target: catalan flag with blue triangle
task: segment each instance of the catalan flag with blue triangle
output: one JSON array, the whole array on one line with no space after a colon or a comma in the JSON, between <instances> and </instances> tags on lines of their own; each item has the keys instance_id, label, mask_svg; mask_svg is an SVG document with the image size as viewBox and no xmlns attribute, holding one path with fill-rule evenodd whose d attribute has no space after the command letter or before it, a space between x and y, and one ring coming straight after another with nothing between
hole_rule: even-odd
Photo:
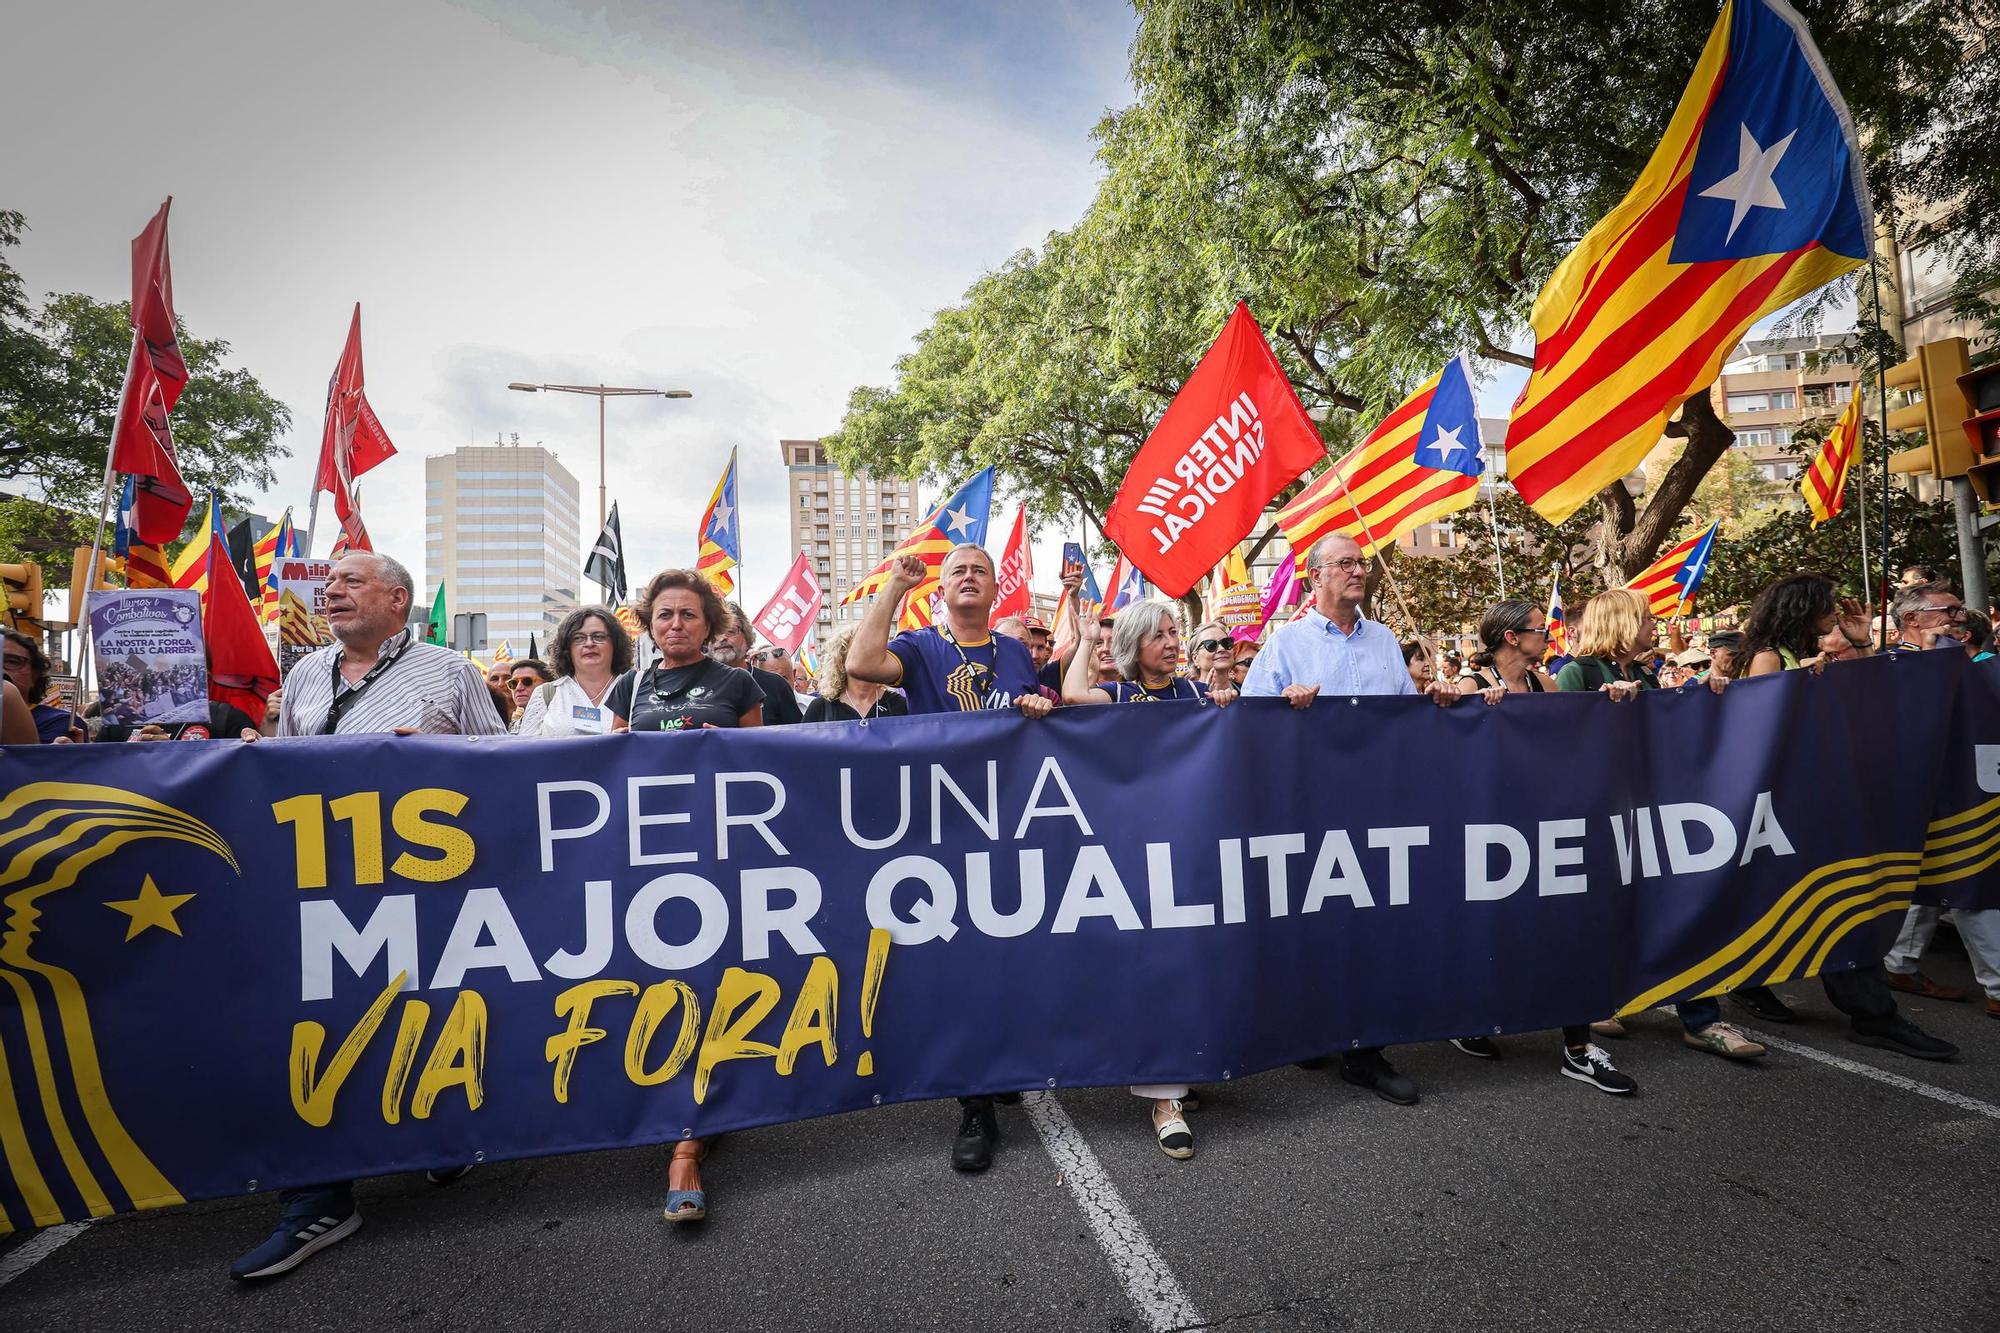
<instances>
[{"instance_id":1,"label":"catalan flag with blue triangle","mask_svg":"<svg viewBox=\"0 0 2000 1333\"><path fill-rule=\"evenodd\" d=\"M973 475L934 510L885 559L841 598L841 605L857 602L887 586L894 563L906 554L919 557L928 568L924 579L908 592L898 621L899 629L925 628L936 620L932 599L938 588L944 559L957 544L973 543L984 547L990 513L994 475L991 466Z\"/></svg>"},{"instance_id":2,"label":"catalan flag with blue triangle","mask_svg":"<svg viewBox=\"0 0 2000 1333\"><path fill-rule=\"evenodd\" d=\"M1706 530L1677 544L1664 553L1655 563L1629 581L1626 586L1647 598L1651 612L1656 617L1683 615L1692 604L1710 561L1710 553L1719 524L1713 522Z\"/></svg>"},{"instance_id":3,"label":"catalan flag with blue triangle","mask_svg":"<svg viewBox=\"0 0 2000 1333\"><path fill-rule=\"evenodd\" d=\"M741 563L741 553L737 508L737 451L732 448L728 463L703 514L698 531L697 571L703 575L720 596L727 596L735 589L735 580L730 571Z\"/></svg>"},{"instance_id":4,"label":"catalan flag with blue triangle","mask_svg":"<svg viewBox=\"0 0 2000 1333\"><path fill-rule=\"evenodd\" d=\"M1144 599L1150 591L1142 573L1121 551L1114 567L1110 582L1111 593L1107 611L1114 613L1133 603Z\"/></svg>"},{"instance_id":5,"label":"catalan flag with blue triangle","mask_svg":"<svg viewBox=\"0 0 2000 1333\"><path fill-rule=\"evenodd\" d=\"M253 546L256 575L263 589L260 606L262 619L267 622L276 621L278 614L278 560L304 558L304 541L294 527L291 509L287 508L279 523Z\"/></svg>"},{"instance_id":6,"label":"catalan flag with blue triangle","mask_svg":"<svg viewBox=\"0 0 2000 1333\"><path fill-rule=\"evenodd\" d=\"M175 558L172 569L172 586L181 589L189 589L205 593L208 585L209 571L210 538L222 539L226 551L226 539L222 522L218 493L210 491L208 533L191 538L179 556Z\"/></svg>"},{"instance_id":7,"label":"catalan flag with blue triangle","mask_svg":"<svg viewBox=\"0 0 2000 1333\"><path fill-rule=\"evenodd\" d=\"M1624 200L1593 228L1557 268L1536 300L1531 322L1536 338L1533 370L1514 407L1506 440L1510 472L1518 494L1551 524L1565 521L1601 489L1634 470L1659 440L1669 415L1708 384L1757 319L1867 262L1873 225L1860 148L1848 111L1800 16L1783 0L1726 0L1662 141Z\"/></svg>"},{"instance_id":8,"label":"catalan flag with blue triangle","mask_svg":"<svg viewBox=\"0 0 2000 1333\"><path fill-rule=\"evenodd\" d=\"M117 513L112 554L124 560L126 586L132 589L165 588L172 586L172 568L161 546L138 540L132 515L136 504L136 480L128 476L125 481Z\"/></svg>"},{"instance_id":9,"label":"catalan flag with blue triangle","mask_svg":"<svg viewBox=\"0 0 2000 1333\"><path fill-rule=\"evenodd\" d=\"M1484 462L1475 401L1462 363L1455 358L1395 408L1365 440L1310 482L1276 517L1294 552L1303 557L1319 539L1337 534L1353 538L1369 556L1421 525L1475 503Z\"/></svg>"},{"instance_id":10,"label":"catalan flag with blue triangle","mask_svg":"<svg viewBox=\"0 0 2000 1333\"><path fill-rule=\"evenodd\" d=\"M1552 580L1551 594L1545 618L1546 642L1545 661L1568 657L1569 653L1565 610L1560 589L1560 573L1559 566Z\"/></svg>"}]
</instances>

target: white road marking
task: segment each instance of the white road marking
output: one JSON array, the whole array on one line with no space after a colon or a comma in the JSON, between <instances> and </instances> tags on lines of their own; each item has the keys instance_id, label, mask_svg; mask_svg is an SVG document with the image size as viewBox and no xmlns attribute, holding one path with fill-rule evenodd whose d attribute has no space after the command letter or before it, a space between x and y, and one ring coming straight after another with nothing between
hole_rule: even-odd
<instances>
[{"instance_id":1,"label":"white road marking","mask_svg":"<svg viewBox=\"0 0 2000 1333\"><path fill-rule=\"evenodd\" d=\"M1769 1047L1805 1057L1819 1063L1996 1120L2000 1120L2000 1106L1960 1093L1945 1089L1836 1055L1766 1032L1745 1028L1739 1028L1753 1039Z\"/></svg>"},{"instance_id":2,"label":"white road marking","mask_svg":"<svg viewBox=\"0 0 2000 1333\"><path fill-rule=\"evenodd\" d=\"M1200 1325L1204 1322L1076 1126L1052 1093L1029 1093L1022 1098L1025 1110L1059 1171L1058 1182L1066 1185L1084 1215L1126 1293L1154 1333Z\"/></svg>"},{"instance_id":3,"label":"white road marking","mask_svg":"<svg viewBox=\"0 0 2000 1333\"><path fill-rule=\"evenodd\" d=\"M0 1257L0 1287L4 1287L83 1232L91 1222L72 1222L49 1227L30 1237L15 1248Z\"/></svg>"}]
</instances>

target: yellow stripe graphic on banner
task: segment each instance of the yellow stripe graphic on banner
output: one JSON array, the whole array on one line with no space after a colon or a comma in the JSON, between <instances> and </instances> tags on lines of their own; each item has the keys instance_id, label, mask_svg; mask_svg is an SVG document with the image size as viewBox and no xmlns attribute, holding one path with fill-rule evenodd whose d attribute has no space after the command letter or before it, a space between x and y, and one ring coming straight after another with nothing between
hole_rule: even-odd
<instances>
[{"instance_id":1,"label":"yellow stripe graphic on banner","mask_svg":"<svg viewBox=\"0 0 2000 1333\"><path fill-rule=\"evenodd\" d=\"M99 1060L85 992L73 974L33 955L43 898L74 886L83 871L130 844L158 837L187 842L214 853L238 874L241 869L221 836L199 820L148 797L103 785L43 782L21 786L0 801L0 847L12 850L0 877L6 918L0 934L0 974L19 1003L38 1104L65 1171L89 1213L102 1216L117 1208L87 1163L62 1106L67 1098L81 1108L89 1136L134 1207L153 1207L182 1202L178 1193L135 1142L112 1107ZM65 1220L24 1131L0 1137L10 1173L29 1205L35 1226ZM52 1031L35 984L38 979L54 999L55 1025ZM6 1072L14 1125L23 1125L11 1067ZM55 1039L61 1042L65 1075L54 1056Z\"/></svg>"}]
</instances>

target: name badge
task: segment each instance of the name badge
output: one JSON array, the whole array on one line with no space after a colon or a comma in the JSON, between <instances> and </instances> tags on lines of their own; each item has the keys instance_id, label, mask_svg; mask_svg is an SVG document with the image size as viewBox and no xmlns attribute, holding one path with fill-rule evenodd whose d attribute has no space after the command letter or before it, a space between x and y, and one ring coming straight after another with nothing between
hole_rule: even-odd
<instances>
[{"instance_id":1,"label":"name badge","mask_svg":"<svg viewBox=\"0 0 2000 1333\"><path fill-rule=\"evenodd\" d=\"M602 720L601 707L581 705L572 705L572 716L573 720L597 722Z\"/></svg>"}]
</instances>

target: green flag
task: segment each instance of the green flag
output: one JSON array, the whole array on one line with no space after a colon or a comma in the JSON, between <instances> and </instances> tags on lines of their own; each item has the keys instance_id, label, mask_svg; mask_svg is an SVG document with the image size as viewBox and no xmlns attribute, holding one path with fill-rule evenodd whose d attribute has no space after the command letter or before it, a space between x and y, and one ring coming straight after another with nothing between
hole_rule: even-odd
<instances>
[{"instance_id":1,"label":"green flag","mask_svg":"<svg viewBox=\"0 0 2000 1333\"><path fill-rule=\"evenodd\" d=\"M449 639L449 619L447 611L445 582L441 580L435 596L425 634L425 641L443 646L448 645Z\"/></svg>"}]
</instances>

